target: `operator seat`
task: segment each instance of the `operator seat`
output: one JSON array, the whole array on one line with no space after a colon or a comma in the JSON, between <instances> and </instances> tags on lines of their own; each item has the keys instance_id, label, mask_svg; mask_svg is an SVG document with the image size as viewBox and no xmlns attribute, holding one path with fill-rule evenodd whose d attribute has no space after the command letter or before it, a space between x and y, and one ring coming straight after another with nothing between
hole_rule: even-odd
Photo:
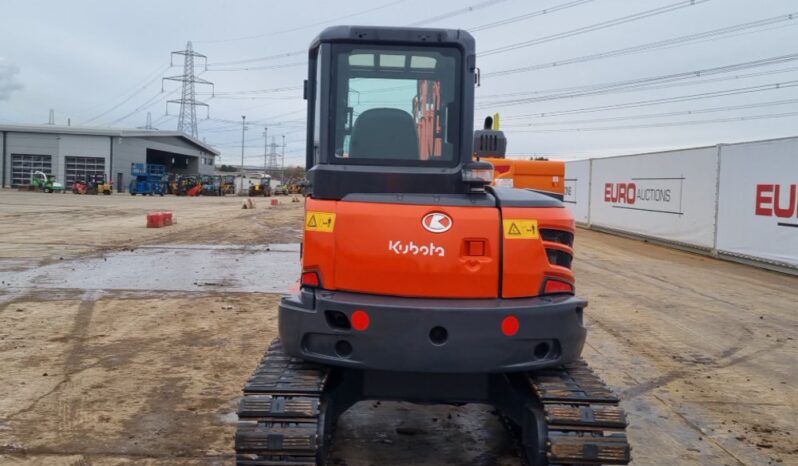
<instances>
[{"instance_id":1,"label":"operator seat","mask_svg":"<svg viewBox=\"0 0 798 466\"><path fill-rule=\"evenodd\" d=\"M396 159L420 160L419 144L415 121L411 115L403 110L391 108L373 108L365 111L358 116L353 126L350 143L350 158Z\"/></svg>"}]
</instances>

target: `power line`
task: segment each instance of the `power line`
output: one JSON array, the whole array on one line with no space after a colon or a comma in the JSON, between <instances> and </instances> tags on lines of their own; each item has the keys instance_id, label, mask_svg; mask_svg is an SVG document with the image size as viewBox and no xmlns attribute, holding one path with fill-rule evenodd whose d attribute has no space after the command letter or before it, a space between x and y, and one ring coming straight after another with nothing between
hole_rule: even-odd
<instances>
[{"instance_id":1,"label":"power line","mask_svg":"<svg viewBox=\"0 0 798 466\"><path fill-rule=\"evenodd\" d=\"M523 115L507 116L503 117L503 120L512 120L528 118L544 118L554 116L589 113L603 111L643 107L668 103L673 103L734 95L738 95L765 91L786 89L798 86L798 80L782 82L717 91L707 92L682 96L646 100L601 106L588 107L566 110Z\"/></svg>"},{"instance_id":2,"label":"power line","mask_svg":"<svg viewBox=\"0 0 798 466\"><path fill-rule=\"evenodd\" d=\"M478 32L484 30L509 24L552 13L577 6L594 1L595 0L577 0L557 5L552 7L536 11L526 14L519 15L502 20L497 21L470 28L468 28L468 32Z\"/></svg>"},{"instance_id":3,"label":"power line","mask_svg":"<svg viewBox=\"0 0 798 466\"><path fill-rule=\"evenodd\" d=\"M579 128L550 129L530 130L516 130L515 133L549 133L572 132L587 132L596 131L619 130L672 127L679 126L687 126L708 124L732 122L765 119L793 117L798 116L798 112L788 112L784 113L758 115L723 118L706 120L701 120L685 121L662 123L633 125L614 126Z\"/></svg>"},{"instance_id":4,"label":"power line","mask_svg":"<svg viewBox=\"0 0 798 466\"><path fill-rule=\"evenodd\" d=\"M208 144L210 144L217 147L230 146L236 147L240 147L241 143L241 139L240 138L236 141L229 141L218 143L214 143L212 142ZM245 142L248 143L254 142L261 141L261 140L260 136L256 138L246 139Z\"/></svg>"},{"instance_id":5,"label":"power line","mask_svg":"<svg viewBox=\"0 0 798 466\"><path fill-rule=\"evenodd\" d=\"M137 107L132 111L123 116L116 119L107 123L108 126L112 126L126 119L144 109L148 108L153 105L157 102L163 100L168 97L177 92L180 88L177 88L169 92L165 93L162 90L155 95L146 100L144 103Z\"/></svg>"},{"instance_id":6,"label":"power line","mask_svg":"<svg viewBox=\"0 0 798 466\"><path fill-rule=\"evenodd\" d=\"M248 95L252 94L255 95L284 92L297 90L301 90L303 86L291 86L287 87L283 87L264 89L244 90L240 91L215 91L213 95L217 96L236 95ZM212 95L209 93L202 93L198 92L197 95Z\"/></svg>"},{"instance_id":7,"label":"power line","mask_svg":"<svg viewBox=\"0 0 798 466\"><path fill-rule=\"evenodd\" d=\"M307 66L307 61L301 62L295 62L283 64L272 65L252 66L244 67L224 68L211 67L209 64L208 71L244 71L265 70L278 69L294 67L303 66Z\"/></svg>"},{"instance_id":8,"label":"power line","mask_svg":"<svg viewBox=\"0 0 798 466\"><path fill-rule=\"evenodd\" d=\"M108 114L117 109L129 101L142 92L153 83L167 70L171 67L171 65L167 65L158 68L154 74L148 75L148 78L144 82L144 84L137 86L136 90L121 101L108 109L80 123L80 125L84 125L103 117Z\"/></svg>"},{"instance_id":9,"label":"power line","mask_svg":"<svg viewBox=\"0 0 798 466\"><path fill-rule=\"evenodd\" d=\"M302 97L294 96L279 97L273 96L216 96L212 99L223 100L270 100L275 101L286 100L297 100Z\"/></svg>"},{"instance_id":10,"label":"power line","mask_svg":"<svg viewBox=\"0 0 798 466\"><path fill-rule=\"evenodd\" d=\"M663 14L710 1L711 0L685 0L657 8L610 20L555 34L504 46L477 53L481 57L488 56L527 47L575 36L643 19Z\"/></svg>"},{"instance_id":11,"label":"power line","mask_svg":"<svg viewBox=\"0 0 798 466\"><path fill-rule=\"evenodd\" d=\"M168 120L177 117L174 115L164 114L155 119L152 124L157 125L162 123Z\"/></svg>"},{"instance_id":12,"label":"power line","mask_svg":"<svg viewBox=\"0 0 798 466\"><path fill-rule=\"evenodd\" d=\"M130 112L125 115L107 123L108 126L112 126L136 114L137 113L150 107L156 103L162 101L181 90L181 88L176 88L166 93L162 90L153 96L149 98L143 103ZM172 116L168 114L164 116Z\"/></svg>"},{"instance_id":13,"label":"power line","mask_svg":"<svg viewBox=\"0 0 798 466\"><path fill-rule=\"evenodd\" d=\"M263 61L267 61L285 58L300 55L306 54L307 50L304 49L295 51L282 53L268 56L260 57L256 57L247 59L243 59L210 63L209 66L225 66L249 63L254 62Z\"/></svg>"},{"instance_id":14,"label":"power line","mask_svg":"<svg viewBox=\"0 0 798 466\"><path fill-rule=\"evenodd\" d=\"M227 141L216 143L209 143L215 147L240 147L241 143L240 137L237 141ZM263 140L262 136L255 138L245 140L246 143L260 142L264 141ZM304 142L304 140L294 140L292 141L286 141L287 144ZM264 154L260 154L261 158Z\"/></svg>"},{"instance_id":15,"label":"power line","mask_svg":"<svg viewBox=\"0 0 798 466\"><path fill-rule=\"evenodd\" d=\"M453 10L428 18L408 24L408 26L419 26L440 20L447 19L465 14L488 7L494 6L507 0L488 0L465 7Z\"/></svg>"},{"instance_id":16,"label":"power line","mask_svg":"<svg viewBox=\"0 0 798 466\"><path fill-rule=\"evenodd\" d=\"M235 38L212 40L196 41L199 43L221 43L269 37L303 30L322 25L335 23L343 20L362 15L383 9L385 9L404 2L405 0L396 0L379 6L338 17L329 19L322 21L301 26L272 32Z\"/></svg>"},{"instance_id":17,"label":"power line","mask_svg":"<svg viewBox=\"0 0 798 466\"><path fill-rule=\"evenodd\" d=\"M490 0L454 10L409 24L407 26L418 26L468 13L503 2L508 0ZM509 23L519 21L544 14L550 13L581 4L589 2L594 0L575 0L562 5L557 5L551 8L501 21L480 26L470 30L478 30L487 29ZM248 58L212 63L208 67L236 65L264 61L268 61L297 56L306 54L307 50L303 49L259 57ZM287 32L292 32L324 24L333 23L340 19L344 19L391 6L401 2L397 1L369 10L340 18L291 29L280 32L242 38L233 40L240 40L260 37ZM229 69L214 69L214 71L246 71L266 69L274 69L269 67L244 67ZM289 64L289 66L305 65L307 62Z\"/></svg>"},{"instance_id":18,"label":"power line","mask_svg":"<svg viewBox=\"0 0 798 466\"><path fill-rule=\"evenodd\" d=\"M796 20L796 13L787 14L713 30L700 33L682 36L620 49L551 62L504 70L483 74L482 77L495 77L556 67L620 56L660 49L678 44L683 44L708 38L719 38L740 31Z\"/></svg>"},{"instance_id":19,"label":"power line","mask_svg":"<svg viewBox=\"0 0 798 466\"><path fill-rule=\"evenodd\" d=\"M274 126L280 123L280 122L275 123L275 119L299 113L303 113L307 110L304 107L303 109L294 111L286 112L268 117L250 121L250 123L255 124L269 124L270 126ZM219 118L211 117L205 120L224 123L233 124L238 123L238 127L240 128L240 122L235 122L235 120L231 120ZM284 120L283 123L291 122L296 121L304 121L302 118L297 120Z\"/></svg>"},{"instance_id":20,"label":"power line","mask_svg":"<svg viewBox=\"0 0 798 466\"><path fill-rule=\"evenodd\" d=\"M729 72L743 70L758 67L784 63L798 59L798 53L795 53L726 65L689 71L628 80L614 81L607 83L601 83L557 88L540 90L484 95L478 98L493 98L514 97L544 94L558 94L568 92L574 92L631 86L641 84L653 84L677 81L692 78L696 78Z\"/></svg>"},{"instance_id":21,"label":"power line","mask_svg":"<svg viewBox=\"0 0 798 466\"><path fill-rule=\"evenodd\" d=\"M206 134L211 133L222 133L227 132L236 131L240 130L240 123L237 128L236 126L231 124L215 127L207 128L203 128L203 132ZM262 123L271 127L282 128L290 127L289 123L293 123L290 121L275 121L277 122ZM304 126L305 121L296 122ZM290 131L285 134L288 134L296 131Z\"/></svg>"},{"instance_id":22,"label":"power line","mask_svg":"<svg viewBox=\"0 0 798 466\"><path fill-rule=\"evenodd\" d=\"M798 98L756 103L729 106L693 109L681 111L636 115L588 119L544 122L540 123L510 124L503 125L504 127L515 128L550 126L592 123L658 118L720 112L734 110L758 108L777 106L783 105L798 104Z\"/></svg>"},{"instance_id":23,"label":"power line","mask_svg":"<svg viewBox=\"0 0 798 466\"><path fill-rule=\"evenodd\" d=\"M637 91L706 84L712 82L717 82L751 77L764 76L798 70L794 67L718 78L685 83L684 80L693 79L736 71L788 62L798 60L798 54L790 54L781 56L712 68L631 80L620 81L544 91L537 91L499 95L497 96L507 96L531 94L544 94L531 97L503 100L490 100L484 101L482 97L477 108L492 108L517 105L570 98Z\"/></svg>"}]
</instances>

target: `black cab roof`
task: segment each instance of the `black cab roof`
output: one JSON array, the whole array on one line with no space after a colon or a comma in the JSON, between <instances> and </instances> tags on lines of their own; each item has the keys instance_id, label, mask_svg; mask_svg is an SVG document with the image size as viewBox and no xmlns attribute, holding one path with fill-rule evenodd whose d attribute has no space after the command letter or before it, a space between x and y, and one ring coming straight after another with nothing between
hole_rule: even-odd
<instances>
[{"instance_id":1,"label":"black cab roof","mask_svg":"<svg viewBox=\"0 0 798 466\"><path fill-rule=\"evenodd\" d=\"M467 54L473 54L475 50L475 39L467 31L456 29L424 28L396 27L368 26L339 25L326 28L312 41L311 49L323 42L356 42L405 44L434 43L445 45L456 45Z\"/></svg>"}]
</instances>

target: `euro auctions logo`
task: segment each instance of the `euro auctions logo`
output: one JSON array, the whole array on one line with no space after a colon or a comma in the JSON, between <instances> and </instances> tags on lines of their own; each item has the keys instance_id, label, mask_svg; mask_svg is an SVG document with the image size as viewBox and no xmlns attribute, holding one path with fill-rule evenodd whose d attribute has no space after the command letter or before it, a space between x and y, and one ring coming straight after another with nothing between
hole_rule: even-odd
<instances>
[{"instance_id":1,"label":"euro auctions logo","mask_svg":"<svg viewBox=\"0 0 798 466\"><path fill-rule=\"evenodd\" d=\"M636 200L637 187L635 183L605 183L605 194L604 198L605 202L614 203L635 204Z\"/></svg>"},{"instance_id":2,"label":"euro auctions logo","mask_svg":"<svg viewBox=\"0 0 798 466\"><path fill-rule=\"evenodd\" d=\"M604 202L610 204L615 208L682 215L683 213L681 209L683 177L677 178L633 178L628 182L609 182L604 184Z\"/></svg>"},{"instance_id":3,"label":"euro auctions logo","mask_svg":"<svg viewBox=\"0 0 798 466\"><path fill-rule=\"evenodd\" d=\"M793 222L787 222L781 221L777 222L777 226L794 227L798 228L798 184L785 185L777 184L756 184L755 212L756 216L775 217L778 219L787 219L796 220Z\"/></svg>"}]
</instances>

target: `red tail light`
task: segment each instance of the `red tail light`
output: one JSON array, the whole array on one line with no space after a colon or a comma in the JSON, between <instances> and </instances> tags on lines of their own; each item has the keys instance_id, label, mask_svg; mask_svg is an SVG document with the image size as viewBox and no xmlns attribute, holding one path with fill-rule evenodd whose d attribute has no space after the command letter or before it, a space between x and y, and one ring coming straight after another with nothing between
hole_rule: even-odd
<instances>
[{"instance_id":1,"label":"red tail light","mask_svg":"<svg viewBox=\"0 0 798 466\"><path fill-rule=\"evenodd\" d=\"M514 316L511 315L506 317L502 320L501 329L503 333L507 336L513 336L519 332L520 326L519 320Z\"/></svg>"},{"instance_id":2,"label":"red tail light","mask_svg":"<svg viewBox=\"0 0 798 466\"><path fill-rule=\"evenodd\" d=\"M574 285L568 282L560 280L550 278L546 280L544 287L543 294L554 294L561 293L574 294Z\"/></svg>"},{"instance_id":3,"label":"red tail light","mask_svg":"<svg viewBox=\"0 0 798 466\"><path fill-rule=\"evenodd\" d=\"M301 276L301 282L302 286L319 287L321 283L318 273L313 271L309 272L303 272Z\"/></svg>"},{"instance_id":4,"label":"red tail light","mask_svg":"<svg viewBox=\"0 0 798 466\"><path fill-rule=\"evenodd\" d=\"M361 331L365 331L369 326L370 322L370 318L367 312L360 309L356 309L353 313L351 317L351 321L352 327L356 330Z\"/></svg>"}]
</instances>

